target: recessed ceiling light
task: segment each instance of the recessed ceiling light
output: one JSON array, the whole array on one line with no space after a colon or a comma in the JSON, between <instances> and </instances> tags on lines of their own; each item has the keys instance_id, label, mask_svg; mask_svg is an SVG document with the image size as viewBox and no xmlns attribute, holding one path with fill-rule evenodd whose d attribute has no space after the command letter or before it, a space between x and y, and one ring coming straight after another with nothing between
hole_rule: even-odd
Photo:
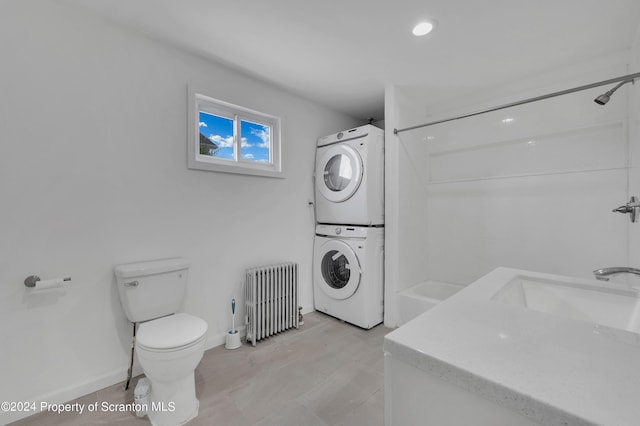
<instances>
[{"instance_id":1,"label":"recessed ceiling light","mask_svg":"<svg viewBox=\"0 0 640 426\"><path fill-rule=\"evenodd\" d=\"M416 36L423 36L429 33L433 30L435 26L433 21L423 21L414 26L412 33Z\"/></svg>"}]
</instances>

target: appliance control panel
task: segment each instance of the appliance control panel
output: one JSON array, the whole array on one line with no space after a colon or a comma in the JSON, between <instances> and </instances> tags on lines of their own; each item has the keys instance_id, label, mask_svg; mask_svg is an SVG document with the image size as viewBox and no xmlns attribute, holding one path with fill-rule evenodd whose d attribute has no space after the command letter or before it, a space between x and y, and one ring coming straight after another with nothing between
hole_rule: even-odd
<instances>
[{"instance_id":1,"label":"appliance control panel","mask_svg":"<svg viewBox=\"0 0 640 426\"><path fill-rule=\"evenodd\" d=\"M368 231L373 227L362 226L340 225L324 224L320 224L316 226L316 235L321 236L329 237L352 238L366 238Z\"/></svg>"}]
</instances>

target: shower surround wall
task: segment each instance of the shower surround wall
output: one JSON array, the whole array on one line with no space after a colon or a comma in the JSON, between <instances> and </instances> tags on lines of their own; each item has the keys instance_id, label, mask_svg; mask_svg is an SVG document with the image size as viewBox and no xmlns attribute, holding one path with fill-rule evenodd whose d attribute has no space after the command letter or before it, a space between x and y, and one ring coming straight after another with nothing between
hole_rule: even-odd
<instances>
[{"instance_id":1,"label":"shower surround wall","mask_svg":"<svg viewBox=\"0 0 640 426\"><path fill-rule=\"evenodd\" d=\"M113 273L114 264L180 255L192 260L185 310L206 320L210 330L208 346L222 344L230 323L230 299L240 297L245 268L287 259L300 264L300 302L307 310L312 309L311 269L314 221L308 202L313 196L312 176L316 137L361 124L353 119L226 68L110 24L57 1L9 0L0 2L0 39L11 42L0 43L0 94L0 230L0 401L62 402L126 379L132 331L120 306ZM282 117L287 180L187 170L187 83L211 89L211 96ZM62 291L28 295L22 281L33 273L44 279L71 275L73 279ZM1 424L30 413L0 413Z\"/></svg>"},{"instance_id":2,"label":"shower surround wall","mask_svg":"<svg viewBox=\"0 0 640 426\"><path fill-rule=\"evenodd\" d=\"M629 105L629 131L630 151L629 174L629 194L632 195L640 196L640 84L636 83L628 89L630 94ZM640 222L629 226L629 266L640 268ZM639 28L631 50L631 69L635 71L640 70L640 28Z\"/></svg>"},{"instance_id":3,"label":"shower surround wall","mask_svg":"<svg viewBox=\"0 0 640 426\"><path fill-rule=\"evenodd\" d=\"M626 216L611 213L611 209L628 201L629 172L637 174L637 169L629 168L629 133L636 124L628 120L628 104L633 85L620 89L606 106L598 106L592 99L611 87L604 87L465 119L393 135L392 129L445 118L634 72L629 65L629 52L618 52L606 57L562 69L535 79L516 83L438 109L447 113L432 114L408 89L387 87L386 193L395 195L387 198L387 223L385 324L392 327L401 323L397 310L396 294L422 281L432 280L467 285L499 265L588 278L596 267L629 264L629 232L633 231ZM427 114L416 120L416 110Z\"/></svg>"}]
</instances>

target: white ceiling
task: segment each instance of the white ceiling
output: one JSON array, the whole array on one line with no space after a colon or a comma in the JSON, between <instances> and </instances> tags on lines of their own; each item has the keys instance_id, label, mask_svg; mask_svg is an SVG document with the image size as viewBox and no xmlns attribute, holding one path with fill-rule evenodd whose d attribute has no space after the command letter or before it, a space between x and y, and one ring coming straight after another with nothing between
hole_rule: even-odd
<instances>
[{"instance_id":1,"label":"white ceiling","mask_svg":"<svg viewBox=\"0 0 640 426\"><path fill-rule=\"evenodd\" d=\"M221 63L358 118L383 119L383 97L385 84L420 87L434 102L445 97L456 97L548 70L630 47L640 23L640 0L325 0L319 1L295 0L62 0L88 9L124 25ZM411 35L411 27L422 18L431 18L439 22L436 30L428 37L418 38Z\"/></svg>"}]
</instances>

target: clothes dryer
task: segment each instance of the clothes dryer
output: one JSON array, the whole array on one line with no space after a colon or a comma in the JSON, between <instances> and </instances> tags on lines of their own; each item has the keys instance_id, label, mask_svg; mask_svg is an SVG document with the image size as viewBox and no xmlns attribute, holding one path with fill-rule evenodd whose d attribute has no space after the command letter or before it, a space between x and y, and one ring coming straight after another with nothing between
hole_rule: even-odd
<instances>
[{"instance_id":1,"label":"clothes dryer","mask_svg":"<svg viewBox=\"0 0 640 426\"><path fill-rule=\"evenodd\" d=\"M315 309L368 330L383 321L383 256L384 228L335 225L317 225L314 246L313 279Z\"/></svg>"},{"instance_id":2,"label":"clothes dryer","mask_svg":"<svg viewBox=\"0 0 640 426\"><path fill-rule=\"evenodd\" d=\"M316 221L321 224L341 224L371 226L384 224L384 131L372 125L366 125L317 139L315 168L315 195Z\"/></svg>"}]
</instances>

